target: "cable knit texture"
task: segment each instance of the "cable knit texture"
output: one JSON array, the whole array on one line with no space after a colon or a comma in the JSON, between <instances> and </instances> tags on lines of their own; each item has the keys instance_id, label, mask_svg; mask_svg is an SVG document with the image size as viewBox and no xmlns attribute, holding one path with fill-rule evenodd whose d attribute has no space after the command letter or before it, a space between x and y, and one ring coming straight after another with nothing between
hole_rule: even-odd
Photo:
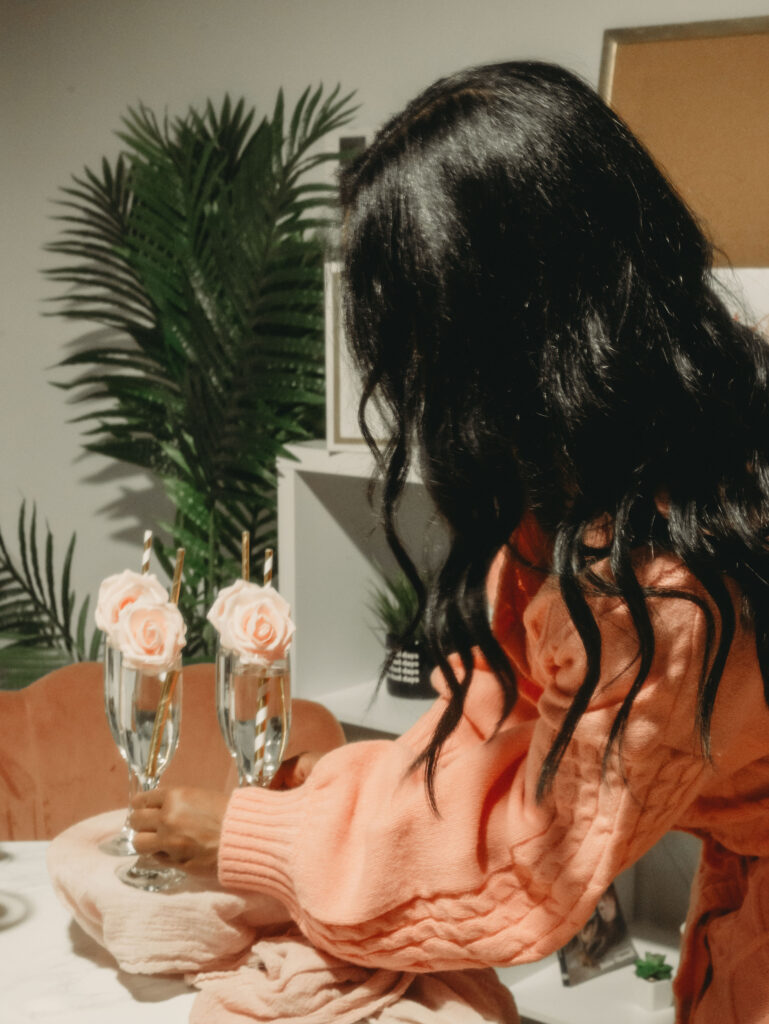
<instances>
[{"instance_id":1,"label":"cable knit texture","mask_svg":"<svg viewBox=\"0 0 769 1024\"><path fill-rule=\"evenodd\" d=\"M394 742L357 743L326 754L304 786L289 793L252 789L235 792L224 823L219 870L222 884L269 893L284 902L304 933L319 947L354 963L418 971L518 963L539 959L558 949L586 922L607 885L673 827L686 828L707 840L677 984L678 1020L708 1024L726 1021L769 1021L769 913L758 886L769 844L767 808L769 721L751 632L739 626L714 708L712 763L703 759L695 729L697 696L706 638L705 616L695 602L676 597L648 599L657 641L654 662L630 715L622 750L602 777L602 759L609 728L638 671L636 634L625 604L613 597L590 601L602 633L601 682L574 734L549 795L538 806L535 791L541 765L585 673L586 655L556 585L505 555L496 571L495 629L522 676L520 702L498 730L501 691L479 655L461 723L445 747L434 781L440 816L430 813L422 774L408 768L433 731L447 698L437 678L438 702L412 730ZM658 557L637 567L642 585L705 595L697 582L671 557ZM724 883L733 876L737 861L741 883Z\"/></svg>"}]
</instances>

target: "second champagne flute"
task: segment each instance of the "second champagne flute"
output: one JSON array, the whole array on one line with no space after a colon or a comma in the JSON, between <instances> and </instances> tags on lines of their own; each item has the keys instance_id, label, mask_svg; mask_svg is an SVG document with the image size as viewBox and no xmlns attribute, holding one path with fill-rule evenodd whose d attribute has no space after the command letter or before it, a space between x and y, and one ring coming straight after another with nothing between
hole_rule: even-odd
<instances>
[{"instance_id":1,"label":"second champagne flute","mask_svg":"<svg viewBox=\"0 0 769 1024\"><path fill-rule=\"evenodd\" d=\"M265 551L264 587L250 582L250 548L248 532L242 535L242 575L240 580L220 591L208 615L218 634L216 662L216 707L219 726L226 745L236 760L239 785L269 785L285 755L291 721L291 680L289 651L294 631L288 605L272 586L273 550Z\"/></svg>"},{"instance_id":2,"label":"second champagne flute","mask_svg":"<svg viewBox=\"0 0 769 1024\"><path fill-rule=\"evenodd\" d=\"M266 666L245 661L234 651L220 651L216 669L223 675L221 685L218 689L223 705L225 723L223 730L224 739L236 761L240 785L269 785L284 758L290 727L291 692L290 673L290 660L288 654Z\"/></svg>"}]
</instances>

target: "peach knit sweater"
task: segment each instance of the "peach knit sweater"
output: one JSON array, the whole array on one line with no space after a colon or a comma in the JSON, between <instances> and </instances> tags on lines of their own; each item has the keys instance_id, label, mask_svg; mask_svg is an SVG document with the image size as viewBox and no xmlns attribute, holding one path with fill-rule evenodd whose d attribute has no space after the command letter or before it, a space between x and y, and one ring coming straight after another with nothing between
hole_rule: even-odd
<instances>
[{"instance_id":1,"label":"peach knit sweater","mask_svg":"<svg viewBox=\"0 0 769 1024\"><path fill-rule=\"evenodd\" d=\"M706 1024L769 1022L769 720L751 632L740 625L721 681L712 727L712 764L702 758L695 729L697 692L706 635L705 617L696 603L678 598L650 598L657 651L650 674L634 704L624 741L622 766L613 758L602 780L601 760L609 728L637 670L637 640L626 606L612 597L592 601L602 638L601 682L568 747L549 796L538 806L534 797L541 763L584 675L585 653L555 583L522 573L507 560L498 575L494 628L522 675L518 705L497 731L501 691L488 668L479 657L460 724L445 747L434 779L440 816L430 813L422 774L407 770L430 736L445 705L445 696L399 740L357 743L326 754L304 786L286 793L252 788L235 792L226 813L218 871L223 885L260 891L281 899L313 944L353 963L418 971L519 963L542 958L562 946L587 920L607 885L673 827L692 831L705 839L677 983L678 1021ZM703 594L697 582L671 557L657 557L638 568L642 584Z\"/></svg>"}]
</instances>

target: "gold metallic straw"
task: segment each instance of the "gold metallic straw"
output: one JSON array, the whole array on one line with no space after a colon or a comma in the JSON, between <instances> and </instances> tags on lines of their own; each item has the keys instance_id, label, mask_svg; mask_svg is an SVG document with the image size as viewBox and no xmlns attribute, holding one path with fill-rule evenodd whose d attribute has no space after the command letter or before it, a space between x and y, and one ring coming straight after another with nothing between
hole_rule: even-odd
<instances>
[{"instance_id":1,"label":"gold metallic straw","mask_svg":"<svg viewBox=\"0 0 769 1024\"><path fill-rule=\"evenodd\" d=\"M281 742L278 763L280 766L284 758L288 742L289 720L286 697L285 676L281 675L279 679L282 731Z\"/></svg>"},{"instance_id":2,"label":"gold metallic straw","mask_svg":"<svg viewBox=\"0 0 769 1024\"><path fill-rule=\"evenodd\" d=\"M148 758L147 774L151 779L156 775L161 738L165 729L171 703L179 675L179 670L173 669L165 674L152 734ZM174 576L171 591L171 602L178 605L180 593L182 573L185 551L184 547L177 549Z\"/></svg>"},{"instance_id":3,"label":"gold metallic straw","mask_svg":"<svg viewBox=\"0 0 769 1024\"><path fill-rule=\"evenodd\" d=\"M180 592L183 566L184 563L185 549L181 547L177 549L174 576L171 589L171 602L178 605Z\"/></svg>"},{"instance_id":4,"label":"gold metallic straw","mask_svg":"<svg viewBox=\"0 0 769 1024\"><path fill-rule=\"evenodd\" d=\"M142 558L141 563L141 574L147 574L149 570L152 550L152 545L153 535L151 530L146 530L144 533Z\"/></svg>"},{"instance_id":5,"label":"gold metallic straw","mask_svg":"<svg viewBox=\"0 0 769 1024\"><path fill-rule=\"evenodd\" d=\"M248 581L250 574L250 543L248 531L243 531L241 537L241 550L242 554L241 559L242 564L241 573L243 580Z\"/></svg>"}]
</instances>

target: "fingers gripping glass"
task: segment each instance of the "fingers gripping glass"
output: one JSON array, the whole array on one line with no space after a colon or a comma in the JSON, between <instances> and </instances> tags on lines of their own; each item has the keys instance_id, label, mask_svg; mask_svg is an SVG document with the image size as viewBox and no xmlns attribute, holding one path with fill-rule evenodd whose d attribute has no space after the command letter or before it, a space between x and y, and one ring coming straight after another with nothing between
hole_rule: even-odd
<instances>
[{"instance_id":1,"label":"fingers gripping glass","mask_svg":"<svg viewBox=\"0 0 769 1024\"><path fill-rule=\"evenodd\" d=\"M146 792L156 788L163 772L177 750L181 720L182 672L180 656L169 669L162 671L129 668L124 664L121 672L120 697L121 730L124 737L128 764L137 777L141 790ZM183 871L162 865L154 857L142 855L134 863L117 868L118 877L127 884L146 891L163 892L177 888L187 879Z\"/></svg>"}]
</instances>

